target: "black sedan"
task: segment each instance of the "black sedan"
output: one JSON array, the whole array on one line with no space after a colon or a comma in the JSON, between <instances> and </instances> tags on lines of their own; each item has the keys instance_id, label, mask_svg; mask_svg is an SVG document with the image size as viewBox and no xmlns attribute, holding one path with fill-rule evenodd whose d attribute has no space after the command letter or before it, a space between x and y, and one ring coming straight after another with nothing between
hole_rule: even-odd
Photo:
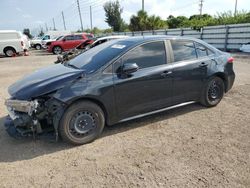
<instances>
[{"instance_id":1,"label":"black sedan","mask_svg":"<svg viewBox=\"0 0 250 188\"><path fill-rule=\"evenodd\" d=\"M57 64L37 71L27 76L10 86L8 91L11 96L5 103L9 112L5 122L6 129L10 135L17 137L23 136L25 137L44 134L50 131L54 132L57 139L59 135L64 140L74 144L84 144L92 141L100 135L105 125L110 125L162 111L196 102L208 107L216 106L221 100L225 92L231 89L234 82L235 76L233 69L233 59L229 54L220 51L200 40L190 38L162 36L152 36L150 37L134 37L107 42L83 53L64 64Z\"/></svg>"}]
</instances>

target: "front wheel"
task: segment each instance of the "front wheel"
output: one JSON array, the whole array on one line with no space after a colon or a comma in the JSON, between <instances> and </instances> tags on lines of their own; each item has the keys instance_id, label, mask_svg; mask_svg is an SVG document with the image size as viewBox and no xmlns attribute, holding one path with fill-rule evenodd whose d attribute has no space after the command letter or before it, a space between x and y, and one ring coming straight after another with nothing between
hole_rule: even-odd
<instances>
[{"instance_id":1,"label":"front wheel","mask_svg":"<svg viewBox=\"0 0 250 188\"><path fill-rule=\"evenodd\" d=\"M218 77L214 77L210 79L209 79L203 90L201 98L201 104L205 106L210 107L216 106L220 102L224 95L225 87L224 83L222 79Z\"/></svg>"},{"instance_id":2,"label":"front wheel","mask_svg":"<svg viewBox=\"0 0 250 188\"><path fill-rule=\"evenodd\" d=\"M61 47L60 46L57 46L53 47L53 48L52 52L57 55L62 53L63 51Z\"/></svg>"},{"instance_id":3,"label":"front wheel","mask_svg":"<svg viewBox=\"0 0 250 188\"><path fill-rule=\"evenodd\" d=\"M104 127L105 123L104 113L100 107L94 103L87 101L81 101L83 102L78 102L71 105L65 112L60 122L59 129L59 133L63 140L76 145L80 145L83 144L88 143L96 139L101 133Z\"/></svg>"}]
</instances>

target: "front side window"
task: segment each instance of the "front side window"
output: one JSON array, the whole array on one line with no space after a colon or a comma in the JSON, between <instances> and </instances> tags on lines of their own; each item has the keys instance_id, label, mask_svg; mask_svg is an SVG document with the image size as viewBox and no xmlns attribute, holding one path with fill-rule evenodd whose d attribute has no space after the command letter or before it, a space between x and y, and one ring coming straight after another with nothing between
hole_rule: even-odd
<instances>
[{"instance_id":1,"label":"front side window","mask_svg":"<svg viewBox=\"0 0 250 188\"><path fill-rule=\"evenodd\" d=\"M51 38L49 37L51 36L47 35L45 36L44 36L43 40L49 40Z\"/></svg>"},{"instance_id":2,"label":"front side window","mask_svg":"<svg viewBox=\"0 0 250 188\"><path fill-rule=\"evenodd\" d=\"M195 59L197 58L196 51L194 45L195 44L191 41L185 40L173 40L171 41L174 57L174 62L177 62L182 61Z\"/></svg>"},{"instance_id":3,"label":"front side window","mask_svg":"<svg viewBox=\"0 0 250 188\"><path fill-rule=\"evenodd\" d=\"M153 42L144 44L140 46L139 46L125 54L123 58L123 64L128 63L136 63L139 67L140 69L145 68L161 65L166 64L166 58L165 45L163 41L159 41L157 42Z\"/></svg>"}]
</instances>

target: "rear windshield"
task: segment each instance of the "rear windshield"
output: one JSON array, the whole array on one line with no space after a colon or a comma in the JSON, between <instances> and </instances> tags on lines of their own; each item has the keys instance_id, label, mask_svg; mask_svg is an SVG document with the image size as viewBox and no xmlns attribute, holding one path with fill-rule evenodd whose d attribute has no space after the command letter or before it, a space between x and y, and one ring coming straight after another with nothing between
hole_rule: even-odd
<instances>
[{"instance_id":1,"label":"rear windshield","mask_svg":"<svg viewBox=\"0 0 250 188\"><path fill-rule=\"evenodd\" d=\"M124 52L134 44L134 42L129 41L125 41L113 40L108 42L107 42L90 49L76 57L68 62L68 64L73 65L81 69L84 69L88 73L94 72L107 63Z\"/></svg>"}]
</instances>

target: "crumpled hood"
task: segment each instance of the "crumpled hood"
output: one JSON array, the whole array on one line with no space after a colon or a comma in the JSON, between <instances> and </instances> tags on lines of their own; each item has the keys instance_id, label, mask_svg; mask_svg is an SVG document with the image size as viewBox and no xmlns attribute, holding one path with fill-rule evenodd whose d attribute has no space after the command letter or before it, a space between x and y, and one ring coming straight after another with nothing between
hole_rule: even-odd
<instances>
[{"instance_id":1,"label":"crumpled hood","mask_svg":"<svg viewBox=\"0 0 250 188\"><path fill-rule=\"evenodd\" d=\"M23 78L10 86L8 89L9 94L13 97L20 100L29 100L32 98L43 95L44 94L52 92L63 87L74 80L82 76L83 74L83 70L79 69L75 69L68 67L65 66L61 64L57 64L57 65L50 66L46 68L41 69Z\"/></svg>"}]
</instances>

